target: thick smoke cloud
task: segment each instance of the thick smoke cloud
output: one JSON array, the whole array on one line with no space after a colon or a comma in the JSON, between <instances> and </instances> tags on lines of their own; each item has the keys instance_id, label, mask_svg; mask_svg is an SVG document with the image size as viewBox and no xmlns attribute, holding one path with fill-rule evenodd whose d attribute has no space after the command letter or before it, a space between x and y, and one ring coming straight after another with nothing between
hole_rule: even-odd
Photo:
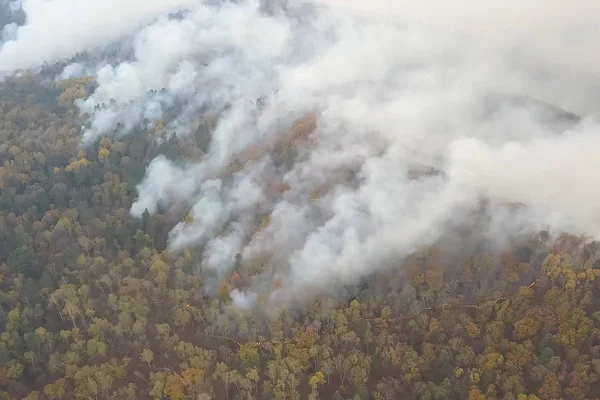
<instances>
[{"instance_id":1,"label":"thick smoke cloud","mask_svg":"<svg viewBox=\"0 0 600 400\"><path fill-rule=\"evenodd\" d=\"M133 48L133 58L114 65L97 65L97 90L77 105L92 116L81 137L84 147L104 136L134 134L145 119L158 121L177 103L180 111L165 122L167 130L183 135L195 132L206 112L219 118L202 162L177 163L162 156L152 161L138 187L139 197L130 210L134 216L172 206L189 206L192 221L182 221L170 234L169 246L173 252L191 246L203 246L204 255L198 267L226 276L235 265L256 276L248 291L232 293L237 306L247 307L266 294L271 305L289 305L313 291L335 290L342 284L352 284L379 269L401 265L402 257L434 242L484 212L485 233L490 242L499 243L516 236L550 228L599 238L600 210L597 203L600 132L596 117L600 79L598 73L598 27L590 24L600 16L594 2L531 1L516 8L516 1L481 2L457 0L425 8L409 2L347 2L323 0L317 3L239 1L216 4L194 3L178 19L163 15L137 31L126 43ZM120 33L140 25L141 17L132 18L133 2L111 8L111 18L97 12L82 39L70 40L23 60L22 68L118 39L110 24L126 21ZM16 52L33 49L26 28L55 24L65 0L39 4L31 1L26 12L40 19L31 18L16 41L0 50L0 62ZM165 1L143 6L148 18L186 3ZM112 37L94 36L102 26ZM580 117L561 111L560 107L576 112ZM94 2L81 2L92 10ZM80 68L73 65L67 75Z\"/></svg>"},{"instance_id":2,"label":"thick smoke cloud","mask_svg":"<svg viewBox=\"0 0 600 400\"><path fill-rule=\"evenodd\" d=\"M193 0L129 0L124 2L117 0L90 1L73 0L22 0L13 2L20 5L26 16L26 23L15 30L11 29L11 38L0 47L0 73L12 72L19 69L34 68L45 62L54 62L64 58L69 58L80 52L85 51L97 46L102 46L131 33L141 25L149 22L161 14L192 4Z\"/></svg>"},{"instance_id":3,"label":"thick smoke cloud","mask_svg":"<svg viewBox=\"0 0 600 400\"><path fill-rule=\"evenodd\" d=\"M359 15L369 15L392 22L404 19L409 19L455 31L478 36L511 47L521 46L529 52L535 52L537 57L545 57L549 62L565 66L583 72L600 76L600 57L596 51L600 29L597 19L600 14L600 3L590 0L573 0L568 5L562 0L529 0L525 2L518 0L456 0L441 2L434 0L427 0L416 2L408 0L375 0L367 2L356 0L319 0L323 3Z\"/></svg>"}]
</instances>

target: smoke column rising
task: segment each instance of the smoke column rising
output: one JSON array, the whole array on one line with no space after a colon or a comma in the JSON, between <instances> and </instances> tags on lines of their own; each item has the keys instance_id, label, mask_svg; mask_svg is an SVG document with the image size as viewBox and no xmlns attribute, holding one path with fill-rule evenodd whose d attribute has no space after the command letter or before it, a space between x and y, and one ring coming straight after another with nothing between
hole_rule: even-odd
<instances>
[{"instance_id":1,"label":"smoke column rising","mask_svg":"<svg viewBox=\"0 0 600 400\"><path fill-rule=\"evenodd\" d=\"M134 51L133 59L113 65L96 65L97 90L77 106L92 116L81 137L84 147L105 135L131 135L144 119L161 119L167 107L177 102L185 105L166 127L181 136L195 131L205 111L219 116L207 153L199 163L176 163L161 156L151 162L131 210L134 216L175 205L191 204L192 222L182 222L170 232L169 247L173 252L196 244L205 246L200 267L226 277L241 254L241 265L258 273L247 292L234 292L231 297L239 307L249 307L265 292L273 305L286 307L311 291L335 291L340 284L351 284L381 268L398 266L405 255L433 243L481 211L481 198L488 199L486 236L491 243L549 227L597 238L600 232L600 210L596 200L600 182L599 129L595 115L599 84L598 27L590 24L600 16L595 2L580 0L572 4L535 1L517 7L516 1L448 1L444 8L382 2L270 2L246 1L209 3L164 1L145 7L145 18L132 19L133 2L115 4L111 11L83 14L92 19L80 40L64 40L31 57L13 58L15 54L28 54L39 47L30 34L57 22L67 0L40 3L24 0L28 21L14 40L0 49L0 66L6 70L32 66L112 41L150 17L159 16L125 39ZM567 118L557 110L532 98L580 113L581 120ZM160 15L177 8L188 7L180 19ZM100 0L81 1L81 9L94 10ZM125 21L124 27L106 36L115 21ZM523 205L508 215L505 204Z\"/></svg>"}]
</instances>

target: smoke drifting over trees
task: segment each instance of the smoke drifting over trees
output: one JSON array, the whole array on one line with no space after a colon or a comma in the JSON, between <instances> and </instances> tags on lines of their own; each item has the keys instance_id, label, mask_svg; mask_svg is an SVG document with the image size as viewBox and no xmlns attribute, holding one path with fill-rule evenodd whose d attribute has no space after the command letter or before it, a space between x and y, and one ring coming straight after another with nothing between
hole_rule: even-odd
<instances>
[{"instance_id":1,"label":"smoke drifting over trees","mask_svg":"<svg viewBox=\"0 0 600 400\"><path fill-rule=\"evenodd\" d=\"M598 45L598 27L585 25L599 9L591 2L545 4L517 16L510 1L491 12L497 21L486 32L478 22L491 11L461 0L468 20L419 7L404 8L386 3L307 2L243 1L230 2L154 1L21 1L26 20L0 48L0 71L7 73L65 60L90 50L87 56L65 66L61 78L90 74L94 79L90 95L75 102L87 121L81 133L81 147L89 147L103 137L149 134L159 139L200 135L207 144L202 157L158 156L148 165L130 213L136 217L165 208L189 209L188 217L169 233L169 250L179 251L195 245L204 249L199 266L224 277L235 265L256 270L255 284L231 296L238 306L249 306L261 294L277 305L291 305L308 290L336 292L338 285L353 284L380 268L399 268L407 255L453 234L457 227L468 225L477 213L486 224L479 228L490 246L543 230L565 231L597 238L600 233L600 207L598 203L600 127L594 114L600 80L594 63L598 54L584 51ZM110 61L98 50L108 46L116 51ZM574 12L588 5L592 13Z\"/></svg>"},{"instance_id":2,"label":"smoke drifting over trees","mask_svg":"<svg viewBox=\"0 0 600 400\"><path fill-rule=\"evenodd\" d=\"M600 393L600 255L598 189L600 3L591 1L527 0L372 1L332 0L210 0L202 1L0 0L0 400L107 399L330 400L590 400Z\"/></svg>"}]
</instances>

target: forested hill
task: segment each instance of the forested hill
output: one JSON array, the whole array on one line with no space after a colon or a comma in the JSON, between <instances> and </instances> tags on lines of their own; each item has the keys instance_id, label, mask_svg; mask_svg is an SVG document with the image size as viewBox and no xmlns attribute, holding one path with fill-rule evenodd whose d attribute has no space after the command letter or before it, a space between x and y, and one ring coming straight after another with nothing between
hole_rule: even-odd
<instances>
[{"instance_id":1,"label":"forested hill","mask_svg":"<svg viewBox=\"0 0 600 400\"><path fill-rule=\"evenodd\" d=\"M6 80L0 87L0 367L0 399L353 399L496 399L517 400L600 399L600 246L565 235L552 244L544 233L500 253L465 253L448 263L436 246L409 257L401 269L371 277L342 300L322 299L307 310L287 311L271 316L229 308L231 289L242 288L255 272L237 269L220 282L218 294L205 293L206 276L197 267L201 253L193 248L177 254L166 253L167 234L185 216L187 209L160 210L136 221L129 211L148 162L160 154L198 160L202 155L210 125L203 125L195 135L155 139L164 133L159 129L118 139L105 138L84 152L79 146L81 121L72 101L88 94L90 82L87 78L45 83L39 74Z\"/></svg>"}]
</instances>

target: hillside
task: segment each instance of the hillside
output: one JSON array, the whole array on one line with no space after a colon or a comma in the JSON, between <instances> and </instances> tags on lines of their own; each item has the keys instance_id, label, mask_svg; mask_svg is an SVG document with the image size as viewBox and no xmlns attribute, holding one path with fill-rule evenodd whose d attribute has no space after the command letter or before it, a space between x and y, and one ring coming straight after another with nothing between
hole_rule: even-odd
<instances>
[{"instance_id":1,"label":"hillside","mask_svg":"<svg viewBox=\"0 0 600 400\"><path fill-rule=\"evenodd\" d=\"M8 80L0 87L0 185L0 264L0 397L8 399L296 399L305 398L360 399L594 399L600 391L600 245L564 235L554 244L543 234L499 251L475 252L455 241L434 246L402 261L403 273L383 272L370 277L339 300L325 298L300 311L285 311L267 317L256 309L244 311L230 308L230 290L245 287L255 273L238 266L219 282L219 292L212 298L204 285L215 276L196 268L200 249L189 249L178 255L166 251L167 234L183 216L168 208L136 221L128 211L137 194L135 188L150 160L160 154L202 154L202 136L169 139L160 144L146 135L135 135L116 140L105 138L88 150L79 150L77 137L80 121L70 100L81 82L71 80L50 85L33 75ZM459 245L463 251L448 258L448 248Z\"/></svg>"},{"instance_id":2,"label":"hillside","mask_svg":"<svg viewBox=\"0 0 600 400\"><path fill-rule=\"evenodd\" d=\"M414 2L311 0L0 0L0 400L128 399L179 400L600 400L600 106L599 41L600 8L591 0L555 3L503 1L450 0L436 7Z\"/></svg>"}]
</instances>

